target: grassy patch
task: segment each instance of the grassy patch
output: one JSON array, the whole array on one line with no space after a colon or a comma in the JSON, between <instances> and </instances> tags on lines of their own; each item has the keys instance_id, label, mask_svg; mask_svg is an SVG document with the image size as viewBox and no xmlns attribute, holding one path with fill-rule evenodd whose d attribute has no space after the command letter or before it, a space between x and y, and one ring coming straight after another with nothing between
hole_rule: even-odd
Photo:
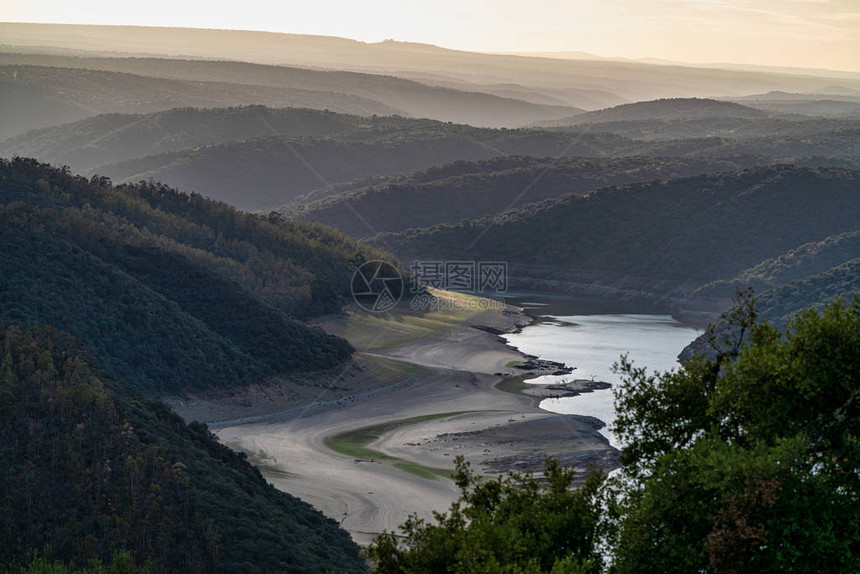
<instances>
[{"instance_id":1,"label":"grassy patch","mask_svg":"<svg viewBox=\"0 0 860 574\"><path fill-rule=\"evenodd\" d=\"M420 371L423 367L405 361L401 361L384 357L365 355L360 353L355 355L355 361L361 368L363 375L376 381L383 382L388 382L400 379Z\"/></svg>"},{"instance_id":2,"label":"grassy patch","mask_svg":"<svg viewBox=\"0 0 860 574\"><path fill-rule=\"evenodd\" d=\"M508 368L512 368L522 363L518 360L513 360L508 362L504 365Z\"/></svg>"},{"instance_id":3,"label":"grassy patch","mask_svg":"<svg viewBox=\"0 0 860 574\"><path fill-rule=\"evenodd\" d=\"M417 311L412 309L409 301L402 301L389 313L370 313L358 311L352 311L344 315L332 316L318 324L328 332L346 339L357 349L377 349L397 346L409 341L425 338L444 330L448 330L458 326L471 316L483 311L479 303L481 298L471 295L432 289L428 289L432 296L440 300L439 308Z\"/></svg>"},{"instance_id":4,"label":"grassy patch","mask_svg":"<svg viewBox=\"0 0 860 574\"><path fill-rule=\"evenodd\" d=\"M368 448L357 442L354 437L338 435L331 437L327 437L324 442L327 447L339 453L359 459L375 460L380 461L390 461L397 460L395 458L375 450Z\"/></svg>"},{"instance_id":5,"label":"grassy patch","mask_svg":"<svg viewBox=\"0 0 860 574\"><path fill-rule=\"evenodd\" d=\"M428 480L434 480L438 477L453 479L454 471L450 469L445 469L429 467L406 461L393 463L393 466L403 471Z\"/></svg>"},{"instance_id":6,"label":"grassy patch","mask_svg":"<svg viewBox=\"0 0 860 574\"><path fill-rule=\"evenodd\" d=\"M336 452L359 459L364 459L390 463L396 468L428 480L435 480L438 476L452 477L451 470L429 467L396 458L366 446L379 438L384 434L397 428L426 421L447 418L476 411L458 411L452 412L423 415L355 429L325 438L324 443L327 447Z\"/></svg>"},{"instance_id":7,"label":"grassy patch","mask_svg":"<svg viewBox=\"0 0 860 574\"><path fill-rule=\"evenodd\" d=\"M495 386L496 389L506 392L518 394L523 394L522 391L526 390L530 386L524 382L524 376L516 376L514 377L507 377L498 382Z\"/></svg>"}]
</instances>

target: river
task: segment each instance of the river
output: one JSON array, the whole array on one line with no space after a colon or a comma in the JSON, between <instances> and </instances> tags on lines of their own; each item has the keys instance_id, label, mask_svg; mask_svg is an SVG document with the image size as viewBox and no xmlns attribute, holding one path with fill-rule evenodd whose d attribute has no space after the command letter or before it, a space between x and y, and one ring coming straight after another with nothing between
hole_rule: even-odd
<instances>
[{"instance_id":1,"label":"river","mask_svg":"<svg viewBox=\"0 0 860 574\"><path fill-rule=\"evenodd\" d=\"M547 293L524 292L508 294L507 302L524 308L537 320L519 333L504 335L507 342L525 353L564 363L576 369L570 375L537 377L526 382L537 384L546 384L575 379L592 379L618 385L622 378L613 371L613 366L624 353L637 365L662 372L677 367L677 354L702 331L675 321L665 308L589 297L578 297ZM594 416L607 423L602 432L614 446L621 446L610 429L615 417L613 389L605 389L573 397L543 400L540 407L551 412Z\"/></svg>"}]
</instances>

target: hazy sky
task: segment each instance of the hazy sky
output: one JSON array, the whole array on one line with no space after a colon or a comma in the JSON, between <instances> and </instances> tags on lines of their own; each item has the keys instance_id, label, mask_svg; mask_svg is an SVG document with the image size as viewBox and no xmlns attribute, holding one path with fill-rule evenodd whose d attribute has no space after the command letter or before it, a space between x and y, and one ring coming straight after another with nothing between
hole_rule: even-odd
<instances>
[{"instance_id":1,"label":"hazy sky","mask_svg":"<svg viewBox=\"0 0 860 574\"><path fill-rule=\"evenodd\" d=\"M860 0L399 0L311 0L303 2L252 0L237 1L217 0L0 0L0 21L146 25L244 29L340 36L371 42L387 39L432 43L446 47L479 51L585 51L605 56L653 57L690 62L727 62L825 68L860 71Z\"/></svg>"}]
</instances>

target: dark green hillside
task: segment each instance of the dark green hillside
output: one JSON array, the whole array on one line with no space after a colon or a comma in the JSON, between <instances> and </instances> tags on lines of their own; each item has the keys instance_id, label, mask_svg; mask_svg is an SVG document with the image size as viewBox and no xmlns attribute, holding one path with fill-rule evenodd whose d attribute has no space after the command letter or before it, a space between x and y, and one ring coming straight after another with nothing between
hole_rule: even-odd
<instances>
[{"instance_id":1,"label":"dark green hillside","mask_svg":"<svg viewBox=\"0 0 860 574\"><path fill-rule=\"evenodd\" d=\"M811 308L819 308L828 303L840 298L850 301L852 296L860 296L860 256L824 271L763 292L756 299L762 315L779 323L783 323L789 315L800 309Z\"/></svg>"},{"instance_id":2,"label":"dark green hillside","mask_svg":"<svg viewBox=\"0 0 860 574\"><path fill-rule=\"evenodd\" d=\"M730 277L770 257L775 257L801 244L855 230L860 217L860 172L835 169L814 169L780 166L748 170L735 174L719 174L603 189L583 197L569 196L530 205L490 218L375 237L374 243L392 250L405 262L414 257L435 259L509 261L515 276L591 283L635 289L670 290L677 286L695 287L710 281Z\"/></svg>"},{"instance_id":3,"label":"dark green hillside","mask_svg":"<svg viewBox=\"0 0 860 574\"><path fill-rule=\"evenodd\" d=\"M860 128L855 124L849 124L834 129L805 134L801 136L794 134L776 134L738 140L721 140L721 144L706 150L708 155L755 153L776 158L790 159L811 156L825 156L851 159L855 161L860 160Z\"/></svg>"},{"instance_id":4,"label":"dark green hillside","mask_svg":"<svg viewBox=\"0 0 860 574\"><path fill-rule=\"evenodd\" d=\"M824 241L807 243L780 256L766 260L751 268L743 271L733 278L716 281L697 289L696 296L713 296L732 297L737 289L754 288L756 292L760 292L806 278L826 271L860 256L860 231L854 231L826 238Z\"/></svg>"},{"instance_id":5,"label":"dark green hillside","mask_svg":"<svg viewBox=\"0 0 860 574\"><path fill-rule=\"evenodd\" d=\"M582 132L611 133L629 138L646 141L709 138L721 138L731 140L774 137L799 139L850 127L857 128L860 123L855 120L818 118L787 119L783 118L737 118L729 117L711 118L700 118L664 120L635 120L594 123L570 126L562 129Z\"/></svg>"},{"instance_id":6,"label":"dark green hillside","mask_svg":"<svg viewBox=\"0 0 860 574\"><path fill-rule=\"evenodd\" d=\"M304 318L338 310L349 293L349 283L355 266L366 260L385 256L324 227L242 214L225 205L181 194L161 185L113 186L104 180L87 180L30 160L0 161L0 268L0 317L29 324L48 322L71 333L98 352L104 364L140 388L162 395L203 388L232 386L281 373L325 369L341 364L352 353L348 343L305 325L293 317Z\"/></svg>"},{"instance_id":7,"label":"dark green hillside","mask_svg":"<svg viewBox=\"0 0 860 574\"><path fill-rule=\"evenodd\" d=\"M142 398L121 381L103 375L94 368L91 353L79 347L72 338L46 326L26 331L12 326L0 331L0 541L0 564L27 563L35 552L49 547L52 559L83 567L92 558L108 562L115 550L126 550L138 565L149 560L155 572L303 572L365 572L362 558L346 532L306 504L273 488L242 456L219 444L205 426L195 423L187 426L163 404Z\"/></svg>"},{"instance_id":8,"label":"dark green hillside","mask_svg":"<svg viewBox=\"0 0 860 574\"><path fill-rule=\"evenodd\" d=\"M479 218L526 204L568 194L583 194L605 186L723 171L734 171L756 165L762 160L750 156L725 159L632 157L612 159L592 159L578 158L548 159L514 156L474 162L461 162L437 167L407 176L397 177L353 191L342 191L334 196L287 208L284 214L303 220L324 223L355 237L366 237L378 232L396 232L417 227L427 227L440 223L455 223L467 218Z\"/></svg>"},{"instance_id":9,"label":"dark green hillside","mask_svg":"<svg viewBox=\"0 0 860 574\"><path fill-rule=\"evenodd\" d=\"M116 181L134 182L153 179L187 190L200 192L244 209L271 210L312 192L317 198L345 191L344 182L404 174L455 161L477 161L512 155L592 158L647 156L664 160L668 157L717 158L742 155L758 157L757 164L788 162L812 166L851 167L860 165L857 126L808 121L784 122L771 133L768 125L755 125L778 120L711 118L691 121L716 122L688 130L672 128L685 121L658 121L653 134L647 126L632 130L648 142L604 132L602 123L588 126L594 133L585 133L580 127L561 130L494 130L431 120L386 116L364 117L301 109L272 109L259 106L219 109L179 109L142 115L106 115L25 134L0 143L0 154L25 156L68 165L89 175L108 175ZM387 230L477 217L509 207L510 201L499 200L500 206L457 213L438 219L411 221L394 228L382 224L373 228ZM594 183L600 185L633 180L623 178ZM691 175L696 171L682 170L677 175ZM745 158L737 167L752 166ZM560 195L555 191L535 199ZM737 130L737 121L749 122ZM494 198L505 195L488 191Z\"/></svg>"}]
</instances>

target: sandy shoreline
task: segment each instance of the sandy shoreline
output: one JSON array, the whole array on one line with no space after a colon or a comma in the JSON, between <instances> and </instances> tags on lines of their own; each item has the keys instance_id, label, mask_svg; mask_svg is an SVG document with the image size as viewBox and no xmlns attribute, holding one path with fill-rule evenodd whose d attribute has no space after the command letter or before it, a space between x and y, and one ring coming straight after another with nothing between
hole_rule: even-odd
<instances>
[{"instance_id":1,"label":"sandy shoreline","mask_svg":"<svg viewBox=\"0 0 860 574\"><path fill-rule=\"evenodd\" d=\"M400 344L364 349L343 372L322 376L313 394L303 400L290 400L294 381L229 396L170 402L184 418L207 421L225 445L245 452L274 486L302 499L341 523L357 542L365 544L383 530L394 530L412 513L429 518L432 511L443 511L458 497L457 489L448 478L427 479L407 472L385 460L360 459L331 450L324 442L328 437L383 423L438 413L471 412L409 424L385 433L367 447L406 463L438 468L453 468L454 456L463 455L480 473L491 474L514 470L541 470L546 454L562 459L563 463L583 469L592 464L610 468L617 464L617 452L596 429L598 423L588 417L552 414L538 409L535 397L498 390L499 373L512 373L511 364L525 361L525 356L504 344L493 332L512 331L528 322L528 318L517 312L486 311L466 317L427 336ZM350 338L341 317L323 328Z\"/></svg>"}]
</instances>

